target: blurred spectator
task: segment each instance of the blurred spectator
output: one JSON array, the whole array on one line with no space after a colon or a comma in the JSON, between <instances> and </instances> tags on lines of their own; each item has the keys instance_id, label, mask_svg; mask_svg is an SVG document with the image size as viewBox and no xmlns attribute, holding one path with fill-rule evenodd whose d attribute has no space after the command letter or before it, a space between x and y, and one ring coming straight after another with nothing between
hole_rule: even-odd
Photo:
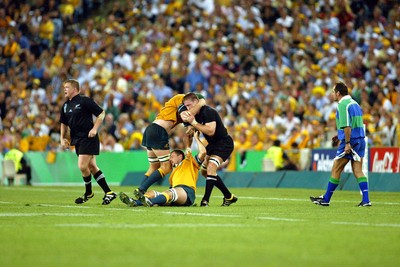
<instances>
[{"instance_id":1,"label":"blurred spectator","mask_svg":"<svg viewBox=\"0 0 400 267\"><path fill-rule=\"evenodd\" d=\"M283 167L279 170L286 170L297 171L298 169L297 165L292 161L286 153L284 153L283 156Z\"/></svg>"},{"instance_id":2,"label":"blurred spectator","mask_svg":"<svg viewBox=\"0 0 400 267\"><path fill-rule=\"evenodd\" d=\"M36 78L34 80L33 78L31 93L31 97L30 101L33 102L35 101L35 98L38 98L39 102L44 103L46 103L47 96L46 95L46 91L41 87L41 83L40 79Z\"/></svg>"},{"instance_id":3,"label":"blurred spectator","mask_svg":"<svg viewBox=\"0 0 400 267\"><path fill-rule=\"evenodd\" d=\"M192 69L191 69L186 77L186 83L188 83L190 87L190 92L194 92L196 90L196 86L198 83L203 84L203 87L207 88L208 86L207 80L201 69L201 62L198 60L196 60L194 65Z\"/></svg>"},{"instance_id":4,"label":"blurred spectator","mask_svg":"<svg viewBox=\"0 0 400 267\"><path fill-rule=\"evenodd\" d=\"M155 77L153 77L155 81L153 88L154 95L157 101L162 104L166 102L168 100L173 96L173 92L171 88L169 86L165 85L164 79L159 77L158 75L155 75Z\"/></svg>"},{"instance_id":5,"label":"blurred spectator","mask_svg":"<svg viewBox=\"0 0 400 267\"><path fill-rule=\"evenodd\" d=\"M388 146L390 147L395 146L396 142L395 137L396 139L396 132L397 128L396 123L395 125L393 119L390 115L386 115L385 125L382 128L382 145L384 146Z\"/></svg>"},{"instance_id":6,"label":"blurred spectator","mask_svg":"<svg viewBox=\"0 0 400 267\"><path fill-rule=\"evenodd\" d=\"M247 150L251 149L251 142L247 140L247 137L245 133L243 132L241 132L238 137L236 142L235 140L234 144L235 152L239 154L239 161L241 166L244 167L247 163L246 158L246 154Z\"/></svg>"},{"instance_id":7,"label":"blurred spectator","mask_svg":"<svg viewBox=\"0 0 400 267\"><path fill-rule=\"evenodd\" d=\"M40 47L41 51L46 50L53 46L55 27L55 26L53 22L50 18L49 14L45 13L43 13L42 19L39 26L39 32L38 34L40 42Z\"/></svg>"},{"instance_id":8,"label":"blurred spectator","mask_svg":"<svg viewBox=\"0 0 400 267\"><path fill-rule=\"evenodd\" d=\"M101 142L101 151L116 152L123 152L124 150L122 144L118 143L116 138L115 136L111 134L107 134L105 138L106 139Z\"/></svg>"},{"instance_id":9,"label":"blurred spectator","mask_svg":"<svg viewBox=\"0 0 400 267\"><path fill-rule=\"evenodd\" d=\"M4 154L4 159L7 160L13 160L14 162L15 168L17 173L20 174L25 174L26 176L26 184L28 185L32 185L31 181L32 177L32 174L31 167L28 163L27 159L25 158L24 154L20 149L19 151L18 146L19 148L18 141L13 148L8 151ZM9 178L9 184L12 184L13 180L11 182Z\"/></svg>"},{"instance_id":10,"label":"blurred spectator","mask_svg":"<svg viewBox=\"0 0 400 267\"><path fill-rule=\"evenodd\" d=\"M284 153L283 150L280 145L281 145L281 142L279 140L275 140L272 146L268 148L264 157L266 159L271 159L273 162L276 170L278 170L282 169L284 165L283 158Z\"/></svg>"}]
</instances>

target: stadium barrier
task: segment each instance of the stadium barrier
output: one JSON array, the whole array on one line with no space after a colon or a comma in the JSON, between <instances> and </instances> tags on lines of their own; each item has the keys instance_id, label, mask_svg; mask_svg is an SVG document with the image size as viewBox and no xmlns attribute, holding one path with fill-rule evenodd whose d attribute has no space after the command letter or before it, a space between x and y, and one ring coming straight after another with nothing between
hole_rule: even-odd
<instances>
[{"instance_id":1,"label":"stadium barrier","mask_svg":"<svg viewBox=\"0 0 400 267\"><path fill-rule=\"evenodd\" d=\"M325 189L328 180L330 175L330 171L324 170L283 171L267 172L262 171L262 160L265 152L261 152L249 151L247 155L247 162L246 166L237 166L237 170L233 172L220 172L220 175L228 187L258 187L281 188L298 188ZM32 167L32 182L35 184L78 184L82 183L82 178L79 170L77 166L77 156L72 152L60 152L56 153L55 158L48 157L50 152L28 152L27 156ZM109 183L130 186L134 186L138 185L148 167L146 151L130 151L121 153L103 152L97 157L97 163L105 175ZM400 174L385 172L369 172L368 175L371 191L383 191L400 192ZM356 181L351 172L344 172L341 178L340 189L345 190L359 190ZM198 181L198 187L205 186L205 180L201 176ZM160 185L168 186L168 176L161 181ZM398 161L398 157L393 154L390 158L392 163L394 158ZM328 167L327 158L325 156L323 165Z\"/></svg>"}]
</instances>

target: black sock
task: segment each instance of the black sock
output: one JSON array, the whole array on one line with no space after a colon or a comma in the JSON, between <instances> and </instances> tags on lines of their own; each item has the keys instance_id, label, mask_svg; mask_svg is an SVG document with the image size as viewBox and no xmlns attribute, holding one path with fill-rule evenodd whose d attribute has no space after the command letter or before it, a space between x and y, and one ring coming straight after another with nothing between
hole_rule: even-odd
<instances>
[{"instance_id":1,"label":"black sock","mask_svg":"<svg viewBox=\"0 0 400 267\"><path fill-rule=\"evenodd\" d=\"M85 183L85 195L91 195L92 193L92 188L91 177L91 173L89 176L83 177L83 179Z\"/></svg>"},{"instance_id":2,"label":"black sock","mask_svg":"<svg viewBox=\"0 0 400 267\"><path fill-rule=\"evenodd\" d=\"M217 182L217 176L209 175L207 175L206 179L206 183L205 192L203 197L202 200L206 200L208 203L214 186Z\"/></svg>"},{"instance_id":3,"label":"black sock","mask_svg":"<svg viewBox=\"0 0 400 267\"><path fill-rule=\"evenodd\" d=\"M106 181L105 177L101 170L99 170L94 176L94 177L96 181L106 194L107 193L111 191L111 190L108 185Z\"/></svg>"},{"instance_id":4,"label":"black sock","mask_svg":"<svg viewBox=\"0 0 400 267\"><path fill-rule=\"evenodd\" d=\"M219 189L226 199L230 199L232 195L228 188L226 186L223 182L221 178L217 175L217 180L215 186Z\"/></svg>"}]
</instances>

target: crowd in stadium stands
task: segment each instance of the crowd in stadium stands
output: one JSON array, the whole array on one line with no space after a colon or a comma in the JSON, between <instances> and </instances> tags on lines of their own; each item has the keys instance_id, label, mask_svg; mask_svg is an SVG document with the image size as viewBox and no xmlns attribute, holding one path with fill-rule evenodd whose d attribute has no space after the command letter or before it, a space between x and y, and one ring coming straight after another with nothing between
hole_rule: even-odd
<instances>
[{"instance_id":1,"label":"crowd in stadium stands","mask_svg":"<svg viewBox=\"0 0 400 267\"><path fill-rule=\"evenodd\" d=\"M17 141L23 151L57 151L59 147L59 108L65 99L61 82L68 77L80 81L82 93L92 97L106 110L107 115L100 133L103 151L139 150L143 130L153 120L165 101L177 93L196 92L203 94L209 105L217 109L234 139L236 151L267 150L278 139L283 149L298 149L330 146L332 136L336 134L335 113L337 104L330 100L333 83L343 80L351 89L351 95L361 104L371 146L400 146L400 3L394 0L301 0L297 1L259 0L138 0L133 1L57 0L15 1L5 0L0 2L0 144L2 152L12 148ZM179 126L171 140L171 148L183 148L180 139L185 130ZM106 15L99 15L106 5Z\"/></svg>"}]
</instances>

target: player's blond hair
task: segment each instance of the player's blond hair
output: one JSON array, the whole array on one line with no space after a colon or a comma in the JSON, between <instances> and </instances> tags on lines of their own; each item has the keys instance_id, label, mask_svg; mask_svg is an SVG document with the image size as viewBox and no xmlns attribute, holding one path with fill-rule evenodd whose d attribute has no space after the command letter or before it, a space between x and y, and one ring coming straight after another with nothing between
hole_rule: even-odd
<instances>
[{"instance_id":1,"label":"player's blond hair","mask_svg":"<svg viewBox=\"0 0 400 267\"><path fill-rule=\"evenodd\" d=\"M77 89L78 92L80 92L80 86L78 81L74 79L68 79L64 81L63 84L65 85L67 83L71 84L72 87Z\"/></svg>"}]
</instances>

